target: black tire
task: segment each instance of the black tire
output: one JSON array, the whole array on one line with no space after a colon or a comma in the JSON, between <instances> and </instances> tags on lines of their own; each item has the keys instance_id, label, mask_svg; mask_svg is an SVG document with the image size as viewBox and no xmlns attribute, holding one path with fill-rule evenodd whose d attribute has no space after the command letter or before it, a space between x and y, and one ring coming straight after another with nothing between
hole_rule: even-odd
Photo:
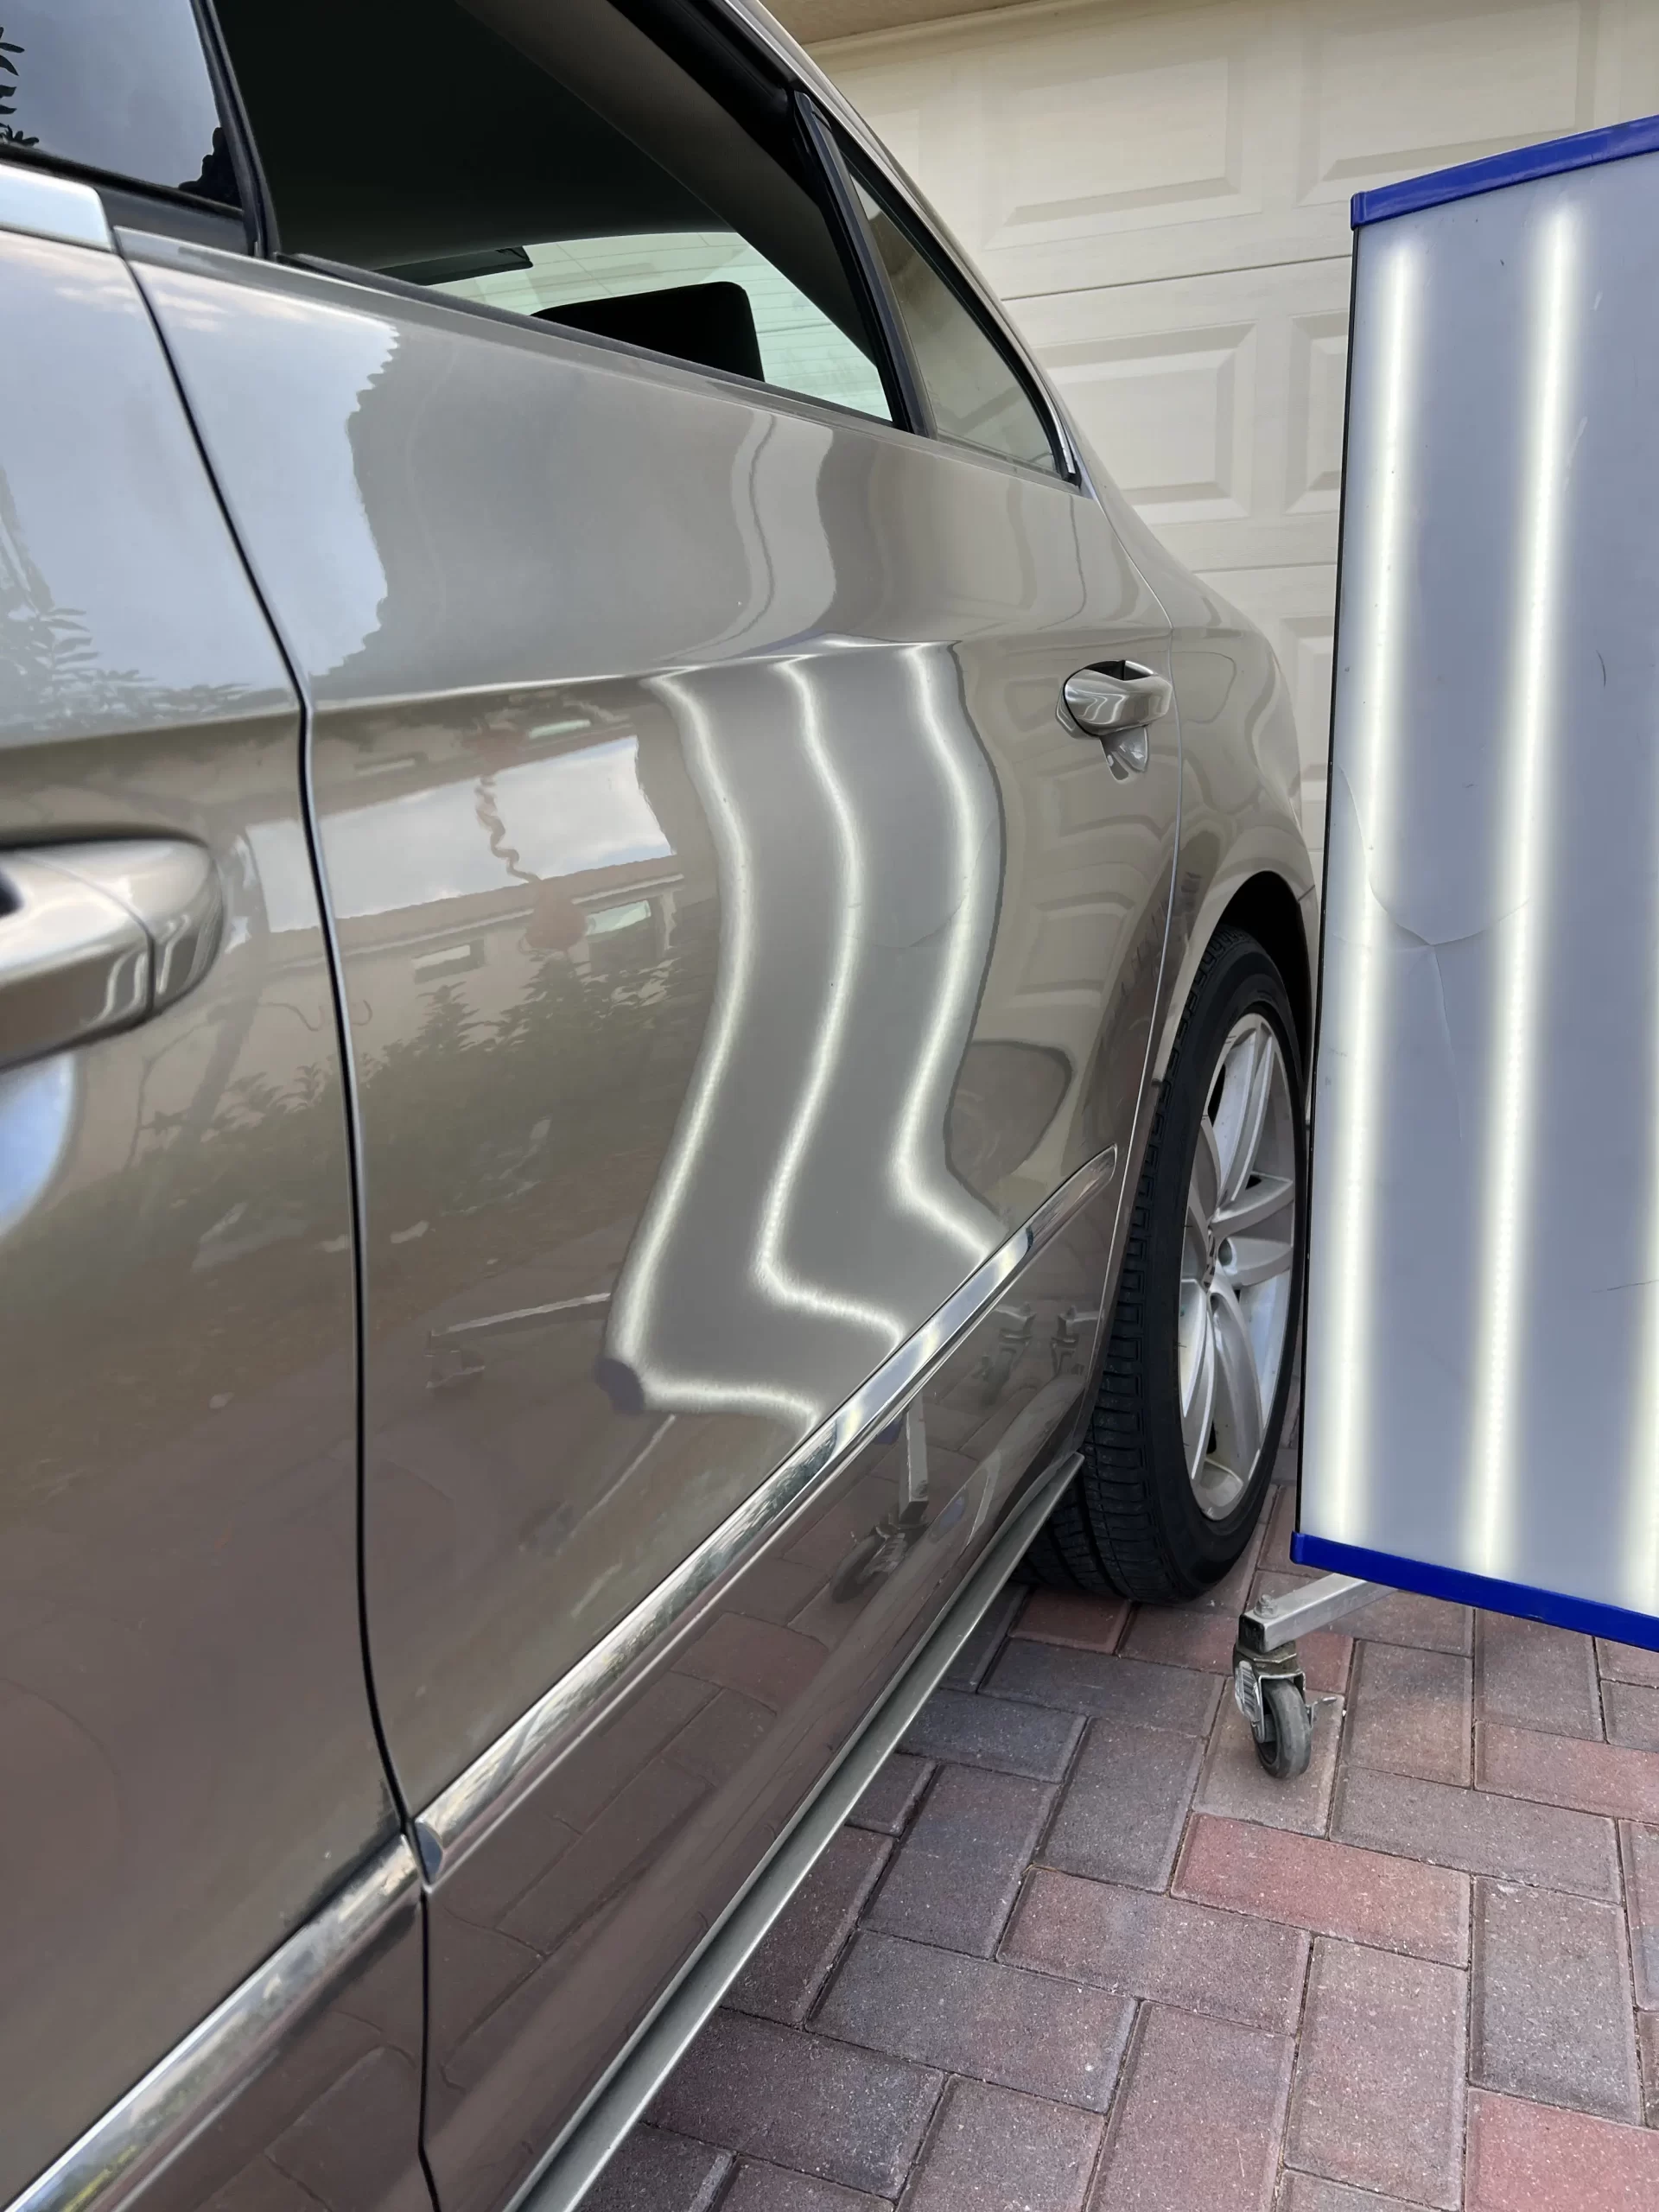
<instances>
[{"instance_id":1,"label":"black tire","mask_svg":"<svg viewBox=\"0 0 1659 2212\"><path fill-rule=\"evenodd\" d=\"M1027 1555L1028 1573L1050 1586L1154 1602L1178 1602L1201 1594L1236 1563L1255 1523L1270 1478L1288 1402L1301 1294L1306 1228L1306 1160L1302 1061L1287 993L1276 963L1255 938L1230 925L1217 931L1195 977L1166 1073L1136 1192L1098 1392L1081 1444L1084 1465ZM1287 1318L1274 1395L1252 1475L1236 1504L1221 1519L1201 1511L1189 1477L1180 1426L1177 1320L1187 1193L1210 1079L1234 1024L1250 1012L1262 1014L1275 1033L1288 1079L1295 1160L1296 1198Z\"/></svg>"},{"instance_id":2,"label":"black tire","mask_svg":"<svg viewBox=\"0 0 1659 2212\"><path fill-rule=\"evenodd\" d=\"M1312 1713L1302 1692L1295 1681L1287 1680L1268 1681L1262 1684L1265 1736L1255 1740L1256 1755L1262 1766L1274 1779L1293 1779L1306 1771L1310 1763L1312 1745Z\"/></svg>"}]
</instances>

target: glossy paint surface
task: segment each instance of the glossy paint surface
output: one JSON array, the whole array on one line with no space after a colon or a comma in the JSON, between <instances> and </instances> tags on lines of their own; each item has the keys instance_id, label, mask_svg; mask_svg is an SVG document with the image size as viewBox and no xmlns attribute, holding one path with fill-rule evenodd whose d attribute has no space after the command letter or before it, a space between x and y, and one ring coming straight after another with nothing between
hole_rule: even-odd
<instances>
[{"instance_id":1,"label":"glossy paint surface","mask_svg":"<svg viewBox=\"0 0 1659 2212\"><path fill-rule=\"evenodd\" d=\"M1302 1528L1313 1536L1659 1618L1659 1144L1656 1141L1659 646L1651 554L1659 446L1644 390L1659 256L1651 210L1659 158L1647 154L1403 214L1359 234L1333 752L1322 1030L1317 1077Z\"/></svg>"},{"instance_id":2,"label":"glossy paint surface","mask_svg":"<svg viewBox=\"0 0 1659 2212\"><path fill-rule=\"evenodd\" d=\"M233 513L317 702L315 773L359 1082L367 1183L369 1611L377 1684L400 1782L416 1805L445 1784L702 1538L1083 1160L1128 1136L1154 1007L1173 843L1177 754L1173 718L1154 730L1148 771L1125 782L1055 712L1065 676L1113 651L1163 658L1163 621L1095 504L1074 492L910 438L541 330L189 251L143 271Z\"/></svg>"},{"instance_id":3,"label":"glossy paint surface","mask_svg":"<svg viewBox=\"0 0 1659 2212\"><path fill-rule=\"evenodd\" d=\"M1081 1411L1092 1365L1100 1285L1110 1273L1118 1178L1105 1173L1083 1205L949 1350L913 1400L874 1434L644 1667L507 1821L437 1880L431 1895L431 2030L428 2078L429 2154L442 2203L460 2212L483 2212L518 2188L766 1853Z\"/></svg>"},{"instance_id":4,"label":"glossy paint surface","mask_svg":"<svg viewBox=\"0 0 1659 2212\"><path fill-rule=\"evenodd\" d=\"M0 1073L0 1392L6 1439L0 1473L0 2201L10 2199L259 1963L390 1827L363 1684L355 1592L349 1204L337 1032L299 809L298 708L211 488L132 276L110 252L3 234L0 254L0 842L29 848L97 838L184 837L212 854L226 903L224 942L205 979L141 1027Z\"/></svg>"}]
</instances>

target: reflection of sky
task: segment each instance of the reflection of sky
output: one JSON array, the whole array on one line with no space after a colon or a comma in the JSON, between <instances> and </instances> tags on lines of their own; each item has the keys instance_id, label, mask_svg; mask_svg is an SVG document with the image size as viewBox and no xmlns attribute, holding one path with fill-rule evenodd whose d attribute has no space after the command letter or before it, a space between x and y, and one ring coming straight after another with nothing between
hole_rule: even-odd
<instances>
[{"instance_id":1,"label":"reflection of sky","mask_svg":"<svg viewBox=\"0 0 1659 2212\"><path fill-rule=\"evenodd\" d=\"M75 1071L73 1054L62 1052L35 1064L0 1073L0 1236L6 1233L33 1208L48 1187L62 1158L70 1130L75 1093Z\"/></svg>"},{"instance_id":2,"label":"reflection of sky","mask_svg":"<svg viewBox=\"0 0 1659 2212\"><path fill-rule=\"evenodd\" d=\"M378 914L500 889L527 876L543 880L671 855L672 849L638 779L638 739L628 735L500 771L489 778L486 800L504 825L500 842L516 861L491 849L490 830L479 816L480 778L459 779L328 814L322 825L326 861L339 918ZM272 930L313 926L315 919L306 852L297 823L255 824L249 831Z\"/></svg>"}]
</instances>

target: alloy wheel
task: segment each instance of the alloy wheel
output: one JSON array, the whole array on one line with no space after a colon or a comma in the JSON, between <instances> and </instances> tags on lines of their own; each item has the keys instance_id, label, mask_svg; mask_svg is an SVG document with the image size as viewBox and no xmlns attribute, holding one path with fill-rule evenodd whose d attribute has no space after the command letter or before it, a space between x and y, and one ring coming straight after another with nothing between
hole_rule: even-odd
<instances>
[{"instance_id":1,"label":"alloy wheel","mask_svg":"<svg viewBox=\"0 0 1659 2212\"><path fill-rule=\"evenodd\" d=\"M1279 1381L1289 1327L1297 1204L1295 1131L1287 1072L1277 1035L1263 1015L1250 1012L1232 1026L1210 1082L1189 1184L1179 1295L1179 1369L1181 1419L1189 1478L1200 1510L1210 1519L1223 1519L1236 1507L1255 1471Z\"/></svg>"}]
</instances>

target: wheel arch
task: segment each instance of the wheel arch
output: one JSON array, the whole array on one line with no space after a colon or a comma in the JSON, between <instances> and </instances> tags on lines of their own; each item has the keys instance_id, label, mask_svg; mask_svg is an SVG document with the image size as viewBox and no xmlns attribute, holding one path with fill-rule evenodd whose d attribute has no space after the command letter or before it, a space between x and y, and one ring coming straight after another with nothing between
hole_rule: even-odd
<instances>
[{"instance_id":1,"label":"wheel arch","mask_svg":"<svg viewBox=\"0 0 1659 2212\"><path fill-rule=\"evenodd\" d=\"M1313 975L1318 924L1318 895L1311 887L1300 893L1277 868L1259 864L1210 885L1167 988L1153 1074L1159 1084L1166 1074L1183 1012L1200 964L1217 931L1228 925L1244 929L1261 942L1280 968L1289 996L1305 1073L1311 1067L1314 1020Z\"/></svg>"}]
</instances>

